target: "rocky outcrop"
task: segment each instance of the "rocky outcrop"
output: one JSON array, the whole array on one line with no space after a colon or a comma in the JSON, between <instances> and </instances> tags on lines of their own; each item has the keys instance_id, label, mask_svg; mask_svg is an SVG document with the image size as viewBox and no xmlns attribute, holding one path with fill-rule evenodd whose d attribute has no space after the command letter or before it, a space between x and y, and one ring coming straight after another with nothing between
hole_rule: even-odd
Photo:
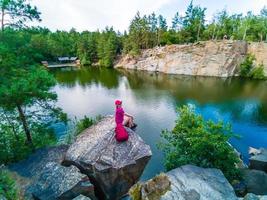
<instances>
[{"instance_id":1,"label":"rocky outcrop","mask_svg":"<svg viewBox=\"0 0 267 200\"><path fill-rule=\"evenodd\" d=\"M20 162L12 165L8 167L11 174L16 181L20 191L22 195L26 199L50 200L55 199L66 199L64 200L72 199L81 194L86 195L94 199L93 185L91 184L86 175L81 174L77 168L73 167L68 168L61 165L63 158L68 148L68 145L60 145L62 146L45 148L37 150L36 152L27 159Z\"/></svg>"},{"instance_id":2,"label":"rocky outcrop","mask_svg":"<svg viewBox=\"0 0 267 200\"><path fill-rule=\"evenodd\" d=\"M221 171L217 169L206 169L190 165L186 165L179 168L170 171L166 173L167 176L171 184L169 189L166 190L162 196L156 198L155 200L159 199L162 200L200 200L198 199L205 200L236 200L238 199L235 194L233 189L229 182L228 182ZM147 198L141 198L141 200L151 200L153 199Z\"/></svg>"},{"instance_id":3,"label":"rocky outcrop","mask_svg":"<svg viewBox=\"0 0 267 200\"><path fill-rule=\"evenodd\" d=\"M94 188L87 177L79 172L77 168L73 166L69 167L64 167L58 163L52 162L48 162L45 166L41 173L40 172L40 177L36 180L36 184L30 186L27 190L27 192L31 193L34 199L45 200L53 200L57 199L62 200L71 200L81 194L91 197L92 200L96 199L94 195Z\"/></svg>"},{"instance_id":4,"label":"rocky outcrop","mask_svg":"<svg viewBox=\"0 0 267 200\"><path fill-rule=\"evenodd\" d=\"M267 149L261 148L260 149L256 151L255 148L253 152L257 152L255 153L254 154L254 155L249 158L249 168L258 170L265 171L267 174ZM252 150L253 149L250 149L250 153Z\"/></svg>"},{"instance_id":5,"label":"rocky outcrop","mask_svg":"<svg viewBox=\"0 0 267 200\"><path fill-rule=\"evenodd\" d=\"M248 45L248 53L249 53L255 56L256 60L256 64L263 64L264 68L265 74L267 74L267 43L261 42L253 42Z\"/></svg>"},{"instance_id":6,"label":"rocky outcrop","mask_svg":"<svg viewBox=\"0 0 267 200\"><path fill-rule=\"evenodd\" d=\"M155 47L155 48L142 51L141 55L135 58L129 55L123 56L118 62L115 67L119 68L120 67L127 69L132 69L161 72L171 74L195 75L204 76L208 76L227 77L235 75L241 62L242 62L244 57L247 52L247 42L237 41L225 40L223 41L213 41L199 42L194 44L182 45L172 45L161 47Z\"/></svg>"},{"instance_id":7,"label":"rocky outcrop","mask_svg":"<svg viewBox=\"0 0 267 200\"><path fill-rule=\"evenodd\" d=\"M73 165L80 169L83 173L87 174L93 184L94 184L97 196L101 199L118 199L127 193L130 187L139 179L144 169L152 154L149 146L145 144L141 138L134 132L130 129L127 130L129 134L129 138L127 142L119 143L115 140L114 133L115 124L113 116L109 116L104 118L99 122L83 132L69 148L64 159L63 164L67 166Z\"/></svg>"}]
</instances>

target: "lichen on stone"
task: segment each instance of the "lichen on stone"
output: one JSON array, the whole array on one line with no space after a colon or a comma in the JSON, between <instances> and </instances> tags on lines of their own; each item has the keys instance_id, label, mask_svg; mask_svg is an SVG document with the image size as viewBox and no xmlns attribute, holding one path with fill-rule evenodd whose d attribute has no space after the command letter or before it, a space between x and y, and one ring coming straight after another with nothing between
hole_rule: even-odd
<instances>
[{"instance_id":1,"label":"lichen on stone","mask_svg":"<svg viewBox=\"0 0 267 200\"><path fill-rule=\"evenodd\" d=\"M133 200L159 200L161 196L165 194L170 188L171 183L168 178L164 173L161 173L161 174L148 181L144 183L138 183L131 188L129 192L130 195Z\"/></svg>"}]
</instances>

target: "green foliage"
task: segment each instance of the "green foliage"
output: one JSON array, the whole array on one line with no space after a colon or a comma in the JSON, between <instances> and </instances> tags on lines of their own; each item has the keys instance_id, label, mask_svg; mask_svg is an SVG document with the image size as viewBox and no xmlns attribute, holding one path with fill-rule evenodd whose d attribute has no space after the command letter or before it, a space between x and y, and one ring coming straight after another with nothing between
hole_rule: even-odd
<instances>
[{"instance_id":1,"label":"green foliage","mask_svg":"<svg viewBox=\"0 0 267 200\"><path fill-rule=\"evenodd\" d=\"M240 68L240 76L243 77L255 79L264 79L266 78L264 73L264 69L263 65L255 66L254 67L255 56L250 54L248 55L247 55L243 63L241 63Z\"/></svg>"},{"instance_id":2,"label":"green foliage","mask_svg":"<svg viewBox=\"0 0 267 200\"><path fill-rule=\"evenodd\" d=\"M251 77L254 79L266 79L264 71L264 67L262 64L258 66L253 69L252 69L251 73Z\"/></svg>"},{"instance_id":3,"label":"green foliage","mask_svg":"<svg viewBox=\"0 0 267 200\"><path fill-rule=\"evenodd\" d=\"M1 42L0 45L0 70L1 74L0 85L0 130L1 134L0 139L0 157L1 163L8 163L17 161L24 158L34 149L55 143L55 137L53 132L50 128L52 124L58 121L62 121L65 116L59 108L55 105L57 97L55 93L50 90L55 84L55 78L43 68L38 65L38 61L45 56L43 48L45 48L45 41L38 35L34 35L37 33L47 34L47 29L21 29L17 30L6 28L0 35Z\"/></svg>"},{"instance_id":4,"label":"green foliage","mask_svg":"<svg viewBox=\"0 0 267 200\"><path fill-rule=\"evenodd\" d=\"M4 197L8 200L12 200L19 199L18 196L18 191L17 191L15 182L10 176L8 172L0 168L0 198L3 197Z\"/></svg>"},{"instance_id":5,"label":"green foliage","mask_svg":"<svg viewBox=\"0 0 267 200\"><path fill-rule=\"evenodd\" d=\"M14 27L20 27L24 26L25 22L29 20L31 21L36 20L40 21L40 13L35 6L30 5L32 4L27 3L27 0L0 0L0 13L2 17L0 20L1 20L1 27L3 31L5 26Z\"/></svg>"},{"instance_id":6,"label":"green foliage","mask_svg":"<svg viewBox=\"0 0 267 200\"><path fill-rule=\"evenodd\" d=\"M67 133L61 138L60 137L59 143L62 144L71 144L79 134L80 134L86 129L90 127L98 122L102 119L102 116L100 115L94 118L91 118L87 116L83 116L85 117L77 121L77 118L69 122L68 127Z\"/></svg>"},{"instance_id":7,"label":"green foliage","mask_svg":"<svg viewBox=\"0 0 267 200\"><path fill-rule=\"evenodd\" d=\"M253 63L255 60L255 56L251 55L247 55L243 63L241 63L240 68L240 76L243 77L250 77L251 75L251 71L253 67Z\"/></svg>"},{"instance_id":8,"label":"green foliage","mask_svg":"<svg viewBox=\"0 0 267 200\"><path fill-rule=\"evenodd\" d=\"M194 109L188 106L184 106L178 109L179 116L176 122L175 128L171 131L166 130L161 133L166 142L160 143L159 147L162 149L165 155L165 165L168 171L170 170L186 164L193 164L202 167L216 168L221 169L225 176L230 180L238 178L239 172L236 166L238 159L233 148L229 145L228 140L235 135L233 135L230 125L226 125L222 122L205 121L202 116L196 114Z\"/></svg>"}]
</instances>

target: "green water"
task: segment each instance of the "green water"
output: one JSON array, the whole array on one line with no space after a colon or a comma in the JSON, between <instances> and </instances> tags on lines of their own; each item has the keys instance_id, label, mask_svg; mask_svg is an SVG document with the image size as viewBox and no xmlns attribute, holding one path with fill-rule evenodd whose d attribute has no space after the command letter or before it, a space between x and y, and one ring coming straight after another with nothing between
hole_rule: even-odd
<instances>
[{"instance_id":1,"label":"green water","mask_svg":"<svg viewBox=\"0 0 267 200\"><path fill-rule=\"evenodd\" d=\"M136 123L138 124L137 132L152 149L153 155L143 174L142 179L150 178L161 171L164 171L163 158L161 151L157 149L157 144L160 139L160 134L162 129L170 129L174 126L174 122L176 118L176 107L186 104L192 104L196 106L196 110L203 115L206 119L221 120L232 123L234 132L242 136L240 140L235 139L231 141L232 145L238 149L243 155L245 162L248 158L247 150L249 146L258 147L267 147L267 81L260 81L244 80L237 78L231 78L227 79L219 78L195 77L174 75L170 75L136 71L120 71L94 68L96 69L84 69L78 70L64 69L52 71L56 78L58 83L54 89L58 95L58 104L69 116L81 118L85 115L92 116L113 114L114 110L114 99L122 99L125 111L135 116ZM58 130L58 137L65 133Z\"/></svg>"}]
</instances>

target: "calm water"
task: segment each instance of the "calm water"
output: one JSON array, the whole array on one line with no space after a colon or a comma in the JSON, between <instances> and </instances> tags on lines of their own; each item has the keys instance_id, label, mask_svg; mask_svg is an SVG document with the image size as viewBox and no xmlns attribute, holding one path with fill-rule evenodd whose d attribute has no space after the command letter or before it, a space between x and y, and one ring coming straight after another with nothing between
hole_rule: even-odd
<instances>
[{"instance_id":1,"label":"calm water","mask_svg":"<svg viewBox=\"0 0 267 200\"><path fill-rule=\"evenodd\" d=\"M221 120L232 123L234 132L241 135L241 139L235 139L231 141L232 145L238 149L243 155L246 162L248 158L247 150L249 146L258 147L267 147L267 81L258 81L242 80L238 78L227 79L217 78L192 77L186 76L157 74L155 73L131 71L121 71L102 69L85 69L77 70L66 69L53 71L58 82L54 89L58 95L58 104L69 116L81 118L85 115L92 116L113 114L114 110L114 99L123 99L124 110L134 116L138 125L137 132L152 149L153 155L143 174L142 179L147 179L164 170L162 153L158 150L156 145L160 139L160 134L162 129L172 129L176 118L176 107L186 104L192 104L196 106L197 112L201 113L206 119ZM62 134L59 130L58 135Z\"/></svg>"}]
</instances>

